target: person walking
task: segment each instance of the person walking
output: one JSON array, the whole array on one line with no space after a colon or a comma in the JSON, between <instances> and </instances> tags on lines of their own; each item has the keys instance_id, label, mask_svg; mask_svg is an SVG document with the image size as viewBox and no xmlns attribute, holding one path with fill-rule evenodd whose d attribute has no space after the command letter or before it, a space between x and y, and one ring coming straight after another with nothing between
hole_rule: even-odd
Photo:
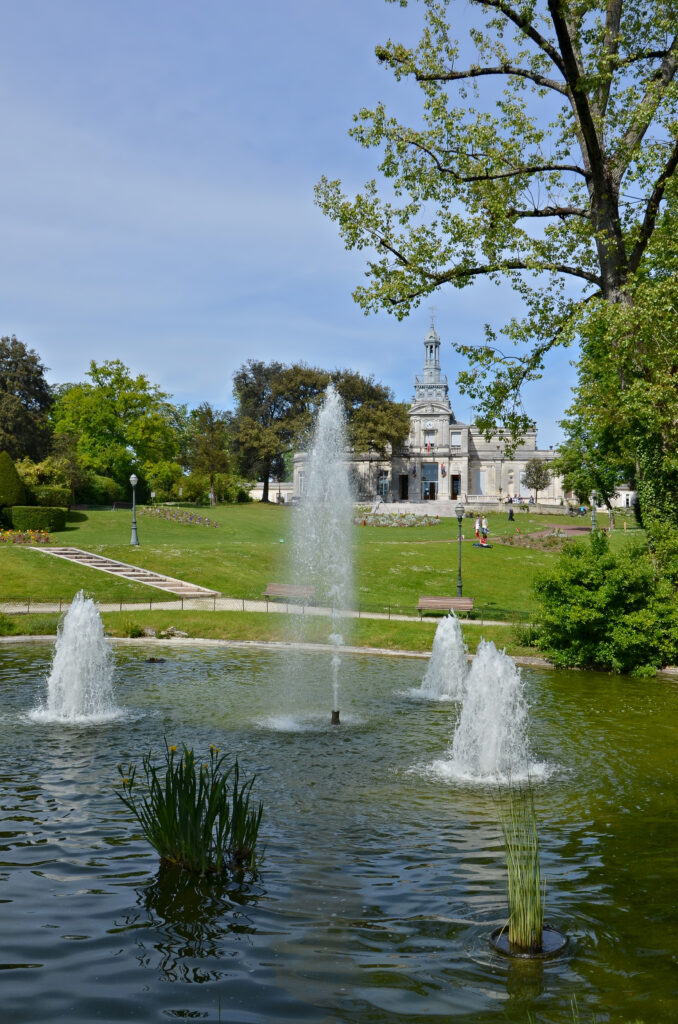
<instances>
[{"instance_id":1,"label":"person walking","mask_svg":"<svg viewBox=\"0 0 678 1024\"><path fill-rule=\"evenodd\" d=\"M480 538L481 525L481 521L480 516L476 516L475 523L475 533L476 539Z\"/></svg>"},{"instance_id":2,"label":"person walking","mask_svg":"<svg viewBox=\"0 0 678 1024\"><path fill-rule=\"evenodd\" d=\"M489 530L487 516L483 515L481 523L481 532L483 540L486 542Z\"/></svg>"}]
</instances>

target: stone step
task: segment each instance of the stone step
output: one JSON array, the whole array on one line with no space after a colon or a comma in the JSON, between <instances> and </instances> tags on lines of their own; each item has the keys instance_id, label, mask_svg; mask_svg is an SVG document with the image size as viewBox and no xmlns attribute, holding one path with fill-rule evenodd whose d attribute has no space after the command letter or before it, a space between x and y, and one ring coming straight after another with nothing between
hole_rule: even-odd
<instances>
[{"instance_id":1,"label":"stone step","mask_svg":"<svg viewBox=\"0 0 678 1024\"><path fill-rule=\"evenodd\" d=\"M183 597L219 597L218 592L184 581L175 579L158 573L101 556L81 549L65 547L55 548L36 547L30 549L58 557L132 581L156 588L166 593L171 593Z\"/></svg>"}]
</instances>

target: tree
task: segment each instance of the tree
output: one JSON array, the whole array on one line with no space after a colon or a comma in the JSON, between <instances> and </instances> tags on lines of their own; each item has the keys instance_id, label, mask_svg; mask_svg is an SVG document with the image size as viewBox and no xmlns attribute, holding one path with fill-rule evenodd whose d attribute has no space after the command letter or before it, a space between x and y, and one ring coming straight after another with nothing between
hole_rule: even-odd
<instances>
[{"instance_id":1,"label":"tree","mask_svg":"<svg viewBox=\"0 0 678 1024\"><path fill-rule=\"evenodd\" d=\"M606 536L596 531L587 544L568 544L552 569L540 573L535 583L535 591L540 605L539 614L540 629L538 645L556 665L564 667L594 668L639 674L654 674L657 668L674 663L678 649L678 614L673 587L644 549L628 547L611 553Z\"/></svg>"},{"instance_id":2,"label":"tree","mask_svg":"<svg viewBox=\"0 0 678 1024\"><path fill-rule=\"evenodd\" d=\"M78 436L67 431L62 431L53 435L50 455L46 461L49 466L53 468L53 473L47 482L54 483L64 483L70 489L73 500L77 491L86 481L86 473L78 453Z\"/></svg>"},{"instance_id":3,"label":"tree","mask_svg":"<svg viewBox=\"0 0 678 1024\"><path fill-rule=\"evenodd\" d=\"M548 463L544 460L536 459L532 459L526 466L522 476L522 483L527 487L535 492L535 503L537 500L539 491L545 489L549 484L551 480L551 471Z\"/></svg>"},{"instance_id":4,"label":"tree","mask_svg":"<svg viewBox=\"0 0 678 1024\"><path fill-rule=\"evenodd\" d=\"M372 375L367 378L352 370L336 370L328 375L343 400L347 413L347 430L349 442L356 452L374 450L385 454L388 449L395 450L402 445L409 432L409 421L406 404L394 402L392 391L386 386L376 381Z\"/></svg>"},{"instance_id":5,"label":"tree","mask_svg":"<svg viewBox=\"0 0 678 1024\"><path fill-rule=\"evenodd\" d=\"M269 480L272 475L281 477L285 471L285 457L295 448L303 448L309 441L314 416L329 384L334 384L346 407L349 442L359 449L386 450L387 445L399 446L407 435L409 424L404 406L394 402L390 390L370 377L366 378L353 371L337 370L330 372L300 364L287 365L249 360L234 376L234 390L237 402L231 429L232 447L242 473L256 473L264 482L262 501L268 501Z\"/></svg>"},{"instance_id":6,"label":"tree","mask_svg":"<svg viewBox=\"0 0 678 1024\"><path fill-rule=\"evenodd\" d=\"M558 455L557 466L577 488L588 484L587 493L594 487L606 498L620 483L636 481L644 525L678 526L678 275L657 273L636 284L631 307L607 304L598 299L591 303L580 330L582 345L574 403L563 423L567 438ZM613 364L608 353L614 343L618 356Z\"/></svg>"},{"instance_id":7,"label":"tree","mask_svg":"<svg viewBox=\"0 0 678 1024\"><path fill-rule=\"evenodd\" d=\"M184 410L171 405L167 394L151 383L144 374L133 375L119 359L99 364L92 361L88 372L89 382L62 386L58 389L52 417L56 434L67 433L77 437L77 452L85 468L100 476L110 476L119 486L129 489L128 479L133 469L145 481L155 464L178 460L184 426Z\"/></svg>"},{"instance_id":8,"label":"tree","mask_svg":"<svg viewBox=\"0 0 678 1024\"><path fill-rule=\"evenodd\" d=\"M531 423L520 405L520 386L541 375L546 355L555 345L573 343L583 306L594 297L624 313L633 305L635 285L652 259L653 237L668 202L675 196L678 161L678 35L678 1L566 0L469 0L478 18L465 48L453 40L445 17L450 0L424 0L426 25L417 48L389 41L376 49L377 58L400 80L416 81L423 95L422 124L410 128L388 114L383 104L358 112L351 134L362 146L382 150L383 197L373 179L353 200L344 195L340 182L323 177L316 189L316 202L337 223L347 248L368 249L367 285L357 288L353 296L366 312L384 308L402 319L427 296L442 286L464 287L483 277L509 281L524 302L524 316L505 325L502 332L515 355L500 352L494 327L486 326L485 345L456 347L473 358L472 368L460 375L460 386L476 403L477 421L488 435L503 427L516 437ZM618 339L608 338L607 355L624 389L629 383L620 364Z\"/></svg>"},{"instance_id":9,"label":"tree","mask_svg":"<svg viewBox=\"0 0 678 1024\"><path fill-rule=\"evenodd\" d=\"M267 363L250 359L234 374L234 389L237 405L231 424L231 440L232 448L241 472L260 476L263 481L262 502L268 502L269 480L272 475L282 476L284 469L284 455L292 449L296 440L304 436L310 426L310 409L317 399L321 387L318 372L300 364L290 367L278 362Z\"/></svg>"},{"instance_id":10,"label":"tree","mask_svg":"<svg viewBox=\"0 0 678 1024\"><path fill-rule=\"evenodd\" d=\"M211 505L216 504L215 485L215 475L227 472L230 464L229 451L229 440L230 418L228 413L213 409L209 403L205 402L189 413L187 465L193 473L206 476L209 481Z\"/></svg>"},{"instance_id":11,"label":"tree","mask_svg":"<svg viewBox=\"0 0 678 1024\"><path fill-rule=\"evenodd\" d=\"M46 369L36 352L12 335L0 338L0 450L6 450L14 460L29 457L35 460L41 460L49 449L50 433L47 415L52 399L51 389L45 378Z\"/></svg>"}]
</instances>

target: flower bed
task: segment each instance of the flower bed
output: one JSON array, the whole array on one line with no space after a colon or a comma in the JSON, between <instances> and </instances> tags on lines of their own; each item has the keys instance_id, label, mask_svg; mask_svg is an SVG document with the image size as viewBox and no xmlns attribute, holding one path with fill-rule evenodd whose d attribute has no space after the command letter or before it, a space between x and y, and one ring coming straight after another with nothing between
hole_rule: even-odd
<instances>
[{"instance_id":1,"label":"flower bed","mask_svg":"<svg viewBox=\"0 0 678 1024\"><path fill-rule=\"evenodd\" d=\"M0 543L6 544L10 543L17 544L47 544L51 542L53 538L50 534L43 530L30 530L4 530L0 531Z\"/></svg>"},{"instance_id":2,"label":"flower bed","mask_svg":"<svg viewBox=\"0 0 678 1024\"><path fill-rule=\"evenodd\" d=\"M138 510L142 514L176 522L188 524L218 527L219 523L210 519L206 516L200 515L181 509L160 507L156 506L139 506Z\"/></svg>"},{"instance_id":3,"label":"flower bed","mask_svg":"<svg viewBox=\"0 0 678 1024\"><path fill-rule=\"evenodd\" d=\"M385 527L409 527L432 526L440 525L439 516L417 515L413 513L367 513L353 516L352 521L355 525Z\"/></svg>"}]
</instances>

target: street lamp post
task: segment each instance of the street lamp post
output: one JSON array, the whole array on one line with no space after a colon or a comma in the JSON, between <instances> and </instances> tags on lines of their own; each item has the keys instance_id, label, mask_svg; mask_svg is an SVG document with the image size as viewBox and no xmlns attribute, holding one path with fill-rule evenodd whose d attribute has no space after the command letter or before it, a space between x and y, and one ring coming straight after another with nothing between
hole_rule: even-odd
<instances>
[{"instance_id":1,"label":"street lamp post","mask_svg":"<svg viewBox=\"0 0 678 1024\"><path fill-rule=\"evenodd\" d=\"M456 514L458 522L459 533L458 534L458 569L457 592L457 597L462 597L462 591L461 557L462 545L462 523L464 512L464 507L461 502L456 505Z\"/></svg>"},{"instance_id":2,"label":"street lamp post","mask_svg":"<svg viewBox=\"0 0 678 1024\"><path fill-rule=\"evenodd\" d=\"M139 546L139 541L137 532L136 513L136 487L138 480L137 476L133 473L130 477L129 480L132 487L132 531L130 545L133 546Z\"/></svg>"},{"instance_id":3,"label":"street lamp post","mask_svg":"<svg viewBox=\"0 0 678 1024\"><path fill-rule=\"evenodd\" d=\"M591 515L591 528L592 532L596 530L596 511L597 491L593 490L591 493L592 502Z\"/></svg>"}]
</instances>

